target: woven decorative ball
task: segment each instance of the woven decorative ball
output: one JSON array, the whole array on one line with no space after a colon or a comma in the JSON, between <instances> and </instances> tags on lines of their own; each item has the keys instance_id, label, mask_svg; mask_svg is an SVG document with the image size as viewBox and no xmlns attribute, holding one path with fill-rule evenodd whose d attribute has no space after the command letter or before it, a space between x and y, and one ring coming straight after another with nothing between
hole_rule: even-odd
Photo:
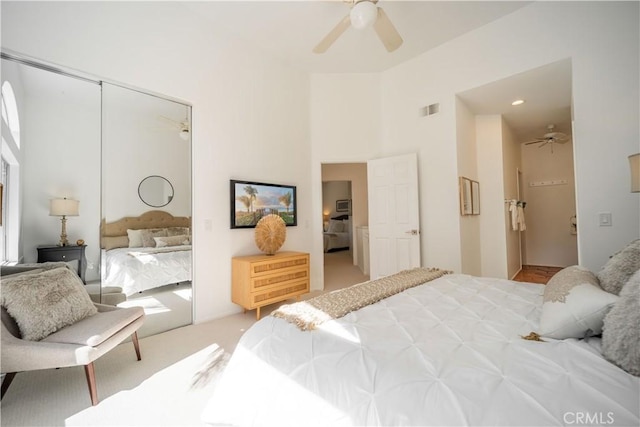
<instances>
[{"instance_id":1,"label":"woven decorative ball","mask_svg":"<svg viewBox=\"0 0 640 427\"><path fill-rule=\"evenodd\" d=\"M279 215L271 214L260 219L255 228L255 241L258 248L260 250L268 255L273 255L281 248L286 238L286 225L283 219Z\"/></svg>"}]
</instances>

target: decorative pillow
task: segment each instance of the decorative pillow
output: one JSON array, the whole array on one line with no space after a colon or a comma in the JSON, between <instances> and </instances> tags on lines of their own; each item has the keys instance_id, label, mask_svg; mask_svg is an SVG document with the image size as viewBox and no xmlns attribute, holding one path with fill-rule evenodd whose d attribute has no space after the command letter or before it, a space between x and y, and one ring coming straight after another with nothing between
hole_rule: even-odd
<instances>
[{"instance_id":1,"label":"decorative pillow","mask_svg":"<svg viewBox=\"0 0 640 427\"><path fill-rule=\"evenodd\" d=\"M604 316L619 297L605 291L599 286L597 277L591 271L579 266L571 266L565 268L554 275L546 285L544 292L539 335L557 339L577 338L601 334Z\"/></svg>"},{"instance_id":2,"label":"decorative pillow","mask_svg":"<svg viewBox=\"0 0 640 427\"><path fill-rule=\"evenodd\" d=\"M97 313L97 309L92 302L80 278L72 271L67 268L58 268L34 274L26 274L4 278L0 285L1 291L0 300L1 304L18 325L22 338L26 340L37 341L65 327Z\"/></svg>"},{"instance_id":3,"label":"decorative pillow","mask_svg":"<svg viewBox=\"0 0 640 427\"><path fill-rule=\"evenodd\" d=\"M601 287L607 291L618 295L625 284L629 279L640 267L640 239L632 242L623 249L612 256L597 274Z\"/></svg>"},{"instance_id":4,"label":"decorative pillow","mask_svg":"<svg viewBox=\"0 0 640 427\"><path fill-rule=\"evenodd\" d=\"M128 229L127 232L129 242L128 247L143 247L143 245L142 234L143 230L136 230Z\"/></svg>"},{"instance_id":5,"label":"decorative pillow","mask_svg":"<svg viewBox=\"0 0 640 427\"><path fill-rule=\"evenodd\" d=\"M189 245L190 241L189 236L185 235L176 235L178 236L156 237L154 239L157 248L173 246Z\"/></svg>"},{"instance_id":6,"label":"decorative pillow","mask_svg":"<svg viewBox=\"0 0 640 427\"><path fill-rule=\"evenodd\" d=\"M190 229L187 227L170 227L166 229L167 231L167 236L171 237L172 236L179 236L184 235L188 236L192 233L190 233Z\"/></svg>"},{"instance_id":7,"label":"decorative pillow","mask_svg":"<svg viewBox=\"0 0 640 427\"><path fill-rule=\"evenodd\" d=\"M617 301L604 319L604 325L602 335L602 351L605 358L635 376L640 376L640 270L638 270L623 287Z\"/></svg>"},{"instance_id":8,"label":"decorative pillow","mask_svg":"<svg viewBox=\"0 0 640 427\"><path fill-rule=\"evenodd\" d=\"M112 237L102 237L102 243L104 250L110 250L116 248L120 248L129 247L130 242L128 236L116 236Z\"/></svg>"},{"instance_id":9,"label":"decorative pillow","mask_svg":"<svg viewBox=\"0 0 640 427\"><path fill-rule=\"evenodd\" d=\"M164 228L160 229L147 229L141 230L142 234L142 247L155 247L156 245L154 238L157 237L167 237L167 230Z\"/></svg>"},{"instance_id":10,"label":"decorative pillow","mask_svg":"<svg viewBox=\"0 0 640 427\"><path fill-rule=\"evenodd\" d=\"M332 233L344 232L344 224L342 221L334 220L330 220L329 225L327 232Z\"/></svg>"}]
</instances>

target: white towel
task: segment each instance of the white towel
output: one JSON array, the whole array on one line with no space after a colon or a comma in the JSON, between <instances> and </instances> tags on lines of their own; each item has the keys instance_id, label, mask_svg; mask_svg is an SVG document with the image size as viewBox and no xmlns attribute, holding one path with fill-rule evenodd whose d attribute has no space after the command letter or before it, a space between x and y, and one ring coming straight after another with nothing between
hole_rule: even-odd
<instances>
[{"instance_id":1,"label":"white towel","mask_svg":"<svg viewBox=\"0 0 640 427\"><path fill-rule=\"evenodd\" d=\"M511 225L513 231L522 231L526 230L526 227L524 214L524 210L521 203L514 200L510 201L509 210L511 214Z\"/></svg>"},{"instance_id":2,"label":"white towel","mask_svg":"<svg viewBox=\"0 0 640 427\"><path fill-rule=\"evenodd\" d=\"M510 205L509 210L511 214L511 222L513 232L518 230L518 211L517 202L513 200L511 202L510 200Z\"/></svg>"},{"instance_id":3,"label":"white towel","mask_svg":"<svg viewBox=\"0 0 640 427\"><path fill-rule=\"evenodd\" d=\"M520 232L526 230L526 227L524 213L524 209L521 205L517 207L517 220Z\"/></svg>"}]
</instances>

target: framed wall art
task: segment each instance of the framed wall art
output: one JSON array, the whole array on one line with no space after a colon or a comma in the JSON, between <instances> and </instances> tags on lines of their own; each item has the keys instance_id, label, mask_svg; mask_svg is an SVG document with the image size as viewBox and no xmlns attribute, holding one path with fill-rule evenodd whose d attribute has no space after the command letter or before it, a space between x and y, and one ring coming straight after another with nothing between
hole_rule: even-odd
<instances>
[{"instance_id":1,"label":"framed wall art","mask_svg":"<svg viewBox=\"0 0 640 427\"><path fill-rule=\"evenodd\" d=\"M236 180L230 180L230 212L231 228L254 228L261 218L270 214L275 214L281 217L287 226L297 226L297 207L296 186Z\"/></svg>"},{"instance_id":2,"label":"framed wall art","mask_svg":"<svg viewBox=\"0 0 640 427\"><path fill-rule=\"evenodd\" d=\"M461 215L472 215L472 201L471 180L464 177L460 177L460 205Z\"/></svg>"},{"instance_id":3,"label":"framed wall art","mask_svg":"<svg viewBox=\"0 0 640 427\"><path fill-rule=\"evenodd\" d=\"M479 186L479 182L471 180L471 188L472 210L472 214L475 215L479 215L480 213L480 199Z\"/></svg>"},{"instance_id":4,"label":"framed wall art","mask_svg":"<svg viewBox=\"0 0 640 427\"><path fill-rule=\"evenodd\" d=\"M344 199L340 200L336 200L336 212L345 212L350 213L351 209L351 200L349 199Z\"/></svg>"}]
</instances>

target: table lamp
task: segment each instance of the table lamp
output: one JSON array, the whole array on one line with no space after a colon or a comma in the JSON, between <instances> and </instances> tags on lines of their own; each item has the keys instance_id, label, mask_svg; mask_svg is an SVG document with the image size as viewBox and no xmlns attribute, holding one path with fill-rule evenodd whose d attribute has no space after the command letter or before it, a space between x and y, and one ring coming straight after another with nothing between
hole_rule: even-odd
<instances>
[{"instance_id":1,"label":"table lamp","mask_svg":"<svg viewBox=\"0 0 640 427\"><path fill-rule=\"evenodd\" d=\"M64 198L62 199L50 199L50 216L60 216L62 224L59 246L67 246L68 244L66 229L67 216L79 216L79 201L71 199Z\"/></svg>"}]
</instances>

